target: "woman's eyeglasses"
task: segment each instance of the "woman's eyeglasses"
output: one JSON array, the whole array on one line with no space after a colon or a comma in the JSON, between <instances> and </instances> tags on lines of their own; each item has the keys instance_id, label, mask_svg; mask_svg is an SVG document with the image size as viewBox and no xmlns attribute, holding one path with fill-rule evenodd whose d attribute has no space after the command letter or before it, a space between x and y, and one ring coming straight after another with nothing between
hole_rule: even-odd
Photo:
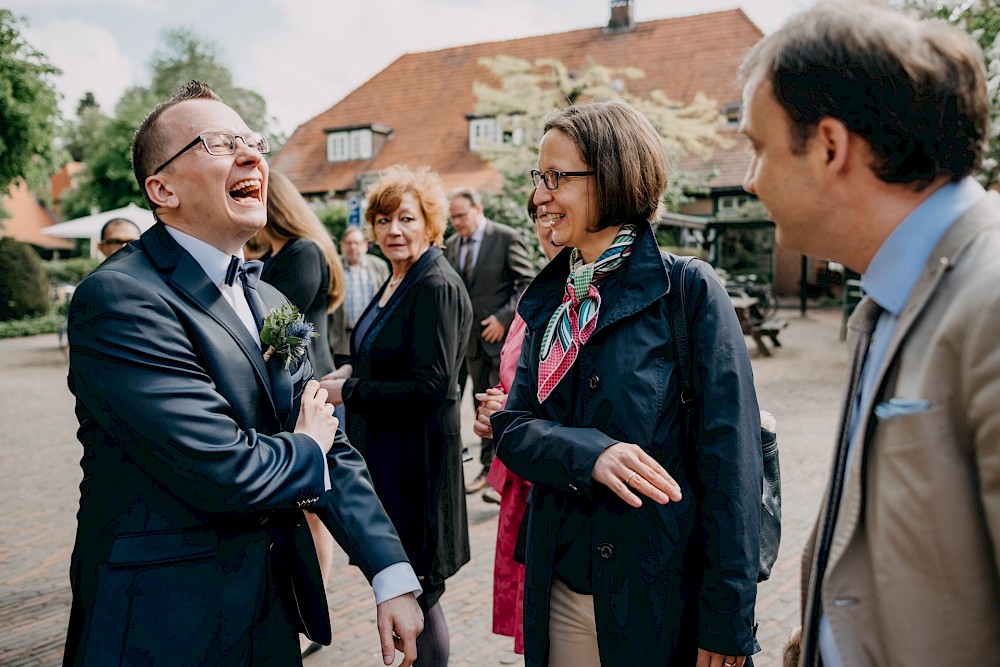
<instances>
[{"instance_id":1,"label":"woman's eyeglasses","mask_svg":"<svg viewBox=\"0 0 1000 667\"><path fill-rule=\"evenodd\" d=\"M565 177L582 176L590 176L595 175L595 171L565 171L547 170L543 172L536 170L531 170L532 182L536 188L544 180L545 186L548 190L556 190L559 186L560 180Z\"/></svg>"}]
</instances>

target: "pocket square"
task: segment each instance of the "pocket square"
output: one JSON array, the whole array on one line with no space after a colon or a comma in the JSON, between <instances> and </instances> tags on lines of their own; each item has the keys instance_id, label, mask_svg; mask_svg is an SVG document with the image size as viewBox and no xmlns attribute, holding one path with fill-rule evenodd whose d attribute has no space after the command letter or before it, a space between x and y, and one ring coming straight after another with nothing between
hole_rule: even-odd
<instances>
[{"instance_id":1,"label":"pocket square","mask_svg":"<svg viewBox=\"0 0 1000 667\"><path fill-rule=\"evenodd\" d=\"M877 418L884 421L889 420L916 413L927 411L930 405L926 399L897 398L892 398L875 406L874 412Z\"/></svg>"}]
</instances>

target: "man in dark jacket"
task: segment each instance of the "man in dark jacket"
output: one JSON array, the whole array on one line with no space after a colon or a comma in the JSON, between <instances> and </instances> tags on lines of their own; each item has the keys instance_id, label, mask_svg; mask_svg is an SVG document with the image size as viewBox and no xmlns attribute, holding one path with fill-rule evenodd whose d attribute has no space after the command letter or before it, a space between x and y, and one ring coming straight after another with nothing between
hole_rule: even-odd
<instances>
[{"instance_id":1,"label":"man in dark jacket","mask_svg":"<svg viewBox=\"0 0 1000 667\"><path fill-rule=\"evenodd\" d=\"M360 454L346 441L306 358L278 353L265 360L258 329L266 314L287 302L276 289L255 279L254 268L242 264L242 245L266 223L267 138L253 131L203 83L190 82L157 107L138 128L131 154L137 181L160 222L82 281L72 303L69 326L71 345L69 385L77 399L78 435L84 450L77 538L71 562L72 606L64 660L67 665L166 664L175 665L294 665L300 662L298 631L321 643L330 643L329 615L315 552L301 510L315 510L375 587L383 660L390 665L398 648L411 665L423 618L412 593L421 590L396 534L376 496Z\"/></svg>"},{"instance_id":2,"label":"man in dark jacket","mask_svg":"<svg viewBox=\"0 0 1000 667\"><path fill-rule=\"evenodd\" d=\"M533 277L534 271L519 233L514 229L484 218L481 200L477 192L470 188L460 188L449 194L449 209L451 223L457 233L447 240L445 253L448 260L465 282L473 306L474 322L467 347L465 373L460 374L460 384L464 390L466 374L472 378L472 399L475 407L475 395L497 384L499 380L500 354L507 331L513 319L518 299ZM482 439L480 452L481 472L466 484L466 493L475 493L487 487L486 477L494 455L492 439Z\"/></svg>"}]
</instances>

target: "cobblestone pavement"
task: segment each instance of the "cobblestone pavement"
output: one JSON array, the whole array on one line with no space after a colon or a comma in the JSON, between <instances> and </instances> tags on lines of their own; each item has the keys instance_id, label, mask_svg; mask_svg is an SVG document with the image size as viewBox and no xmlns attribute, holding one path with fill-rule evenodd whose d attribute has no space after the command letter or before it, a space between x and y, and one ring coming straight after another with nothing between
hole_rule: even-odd
<instances>
[{"instance_id":1,"label":"cobblestone pavement","mask_svg":"<svg viewBox=\"0 0 1000 667\"><path fill-rule=\"evenodd\" d=\"M3 476L0 494L0 667L40 667L60 664L70 601L68 571L78 499L80 445L76 441L72 398L66 386L66 360L53 335L0 340L0 466ZM799 603L799 552L818 507L833 442L846 353L844 344L838 341L840 310L811 311L805 319L788 310L789 327L780 336L783 346L770 358L761 358L748 338L761 405L777 415L783 486L783 543L771 580L760 586L758 595L759 639L764 651L754 658L758 667L778 666L781 644L796 621ZM462 667L524 664L511 650L513 640L491 634L492 569L497 507L484 503L478 495L468 498L473 560L449 581L442 602L451 631L451 666ZM381 665L371 590L358 570L347 565L345 556L338 552L335 573L328 589L335 643L306 660L307 667ZM472 444L471 409L466 408L466 439ZM465 473L475 475L477 463L469 463Z\"/></svg>"}]
</instances>

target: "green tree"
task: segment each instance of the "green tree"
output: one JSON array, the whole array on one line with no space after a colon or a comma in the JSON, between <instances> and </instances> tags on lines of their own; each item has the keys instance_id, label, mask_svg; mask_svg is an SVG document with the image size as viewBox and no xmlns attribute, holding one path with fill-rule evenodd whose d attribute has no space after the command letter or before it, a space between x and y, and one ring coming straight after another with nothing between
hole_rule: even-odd
<instances>
[{"instance_id":1,"label":"green tree","mask_svg":"<svg viewBox=\"0 0 1000 667\"><path fill-rule=\"evenodd\" d=\"M18 241L10 237L2 237L0 241L0 321L12 320L35 315L45 314L50 308L49 286L40 257L29 245Z\"/></svg>"},{"instance_id":2,"label":"green tree","mask_svg":"<svg viewBox=\"0 0 1000 667\"><path fill-rule=\"evenodd\" d=\"M13 182L23 177L31 190L44 197L48 197L47 179L54 169L58 154L53 139L59 119L58 100L53 79L60 71L49 64L45 56L33 48L22 38L19 28L20 19L8 10L0 8L0 194L6 193Z\"/></svg>"},{"instance_id":3,"label":"green tree","mask_svg":"<svg viewBox=\"0 0 1000 667\"><path fill-rule=\"evenodd\" d=\"M938 18L959 26L977 40L983 51L988 80L988 88L990 97L991 119L988 143L979 180L985 186L995 184L1000 176L1000 38L1000 7L995 0L897 0L897 3L915 10L922 16Z\"/></svg>"},{"instance_id":4,"label":"green tree","mask_svg":"<svg viewBox=\"0 0 1000 667\"><path fill-rule=\"evenodd\" d=\"M63 214L68 218L89 214L95 208L101 211L120 207L132 202L145 206L144 199L134 178L129 158L129 148L134 130L145 116L180 85L192 79L204 81L253 128L267 131L273 123L268 116L264 99L256 92L236 86L216 44L185 28L170 28L163 33L163 46L156 51L150 65L151 80L149 86L136 86L125 91L117 103L112 117L96 116L93 107L87 107L78 115L74 148L85 167L75 187L64 197Z\"/></svg>"},{"instance_id":5,"label":"green tree","mask_svg":"<svg viewBox=\"0 0 1000 667\"><path fill-rule=\"evenodd\" d=\"M63 131L64 147L74 161L80 162L84 160L87 151L98 144L98 140L110 120L102 111L94 98L93 93L87 92L77 105L76 119L67 123Z\"/></svg>"},{"instance_id":6,"label":"green tree","mask_svg":"<svg viewBox=\"0 0 1000 667\"><path fill-rule=\"evenodd\" d=\"M708 156L713 145L725 146L728 142L717 134L721 112L717 104L700 93L688 106L669 99L660 89L642 95L629 91L628 84L644 77L644 72L635 68L611 68L591 62L581 71L571 71L558 59L546 58L530 61L509 56L483 57L479 62L497 77L499 86L477 81L472 86L477 100L476 116L496 118L503 141L485 146L478 151L505 177L501 194L484 199L484 210L497 219L520 228L526 239L534 239L534 229L525 212L525 204L532 187L528 172L537 161L537 147L545 117L552 109L584 101L620 100L631 104L647 117L659 131L668 154L673 161L690 154ZM686 199L681 186L686 180L675 173L665 198L666 207L674 209Z\"/></svg>"}]
</instances>

